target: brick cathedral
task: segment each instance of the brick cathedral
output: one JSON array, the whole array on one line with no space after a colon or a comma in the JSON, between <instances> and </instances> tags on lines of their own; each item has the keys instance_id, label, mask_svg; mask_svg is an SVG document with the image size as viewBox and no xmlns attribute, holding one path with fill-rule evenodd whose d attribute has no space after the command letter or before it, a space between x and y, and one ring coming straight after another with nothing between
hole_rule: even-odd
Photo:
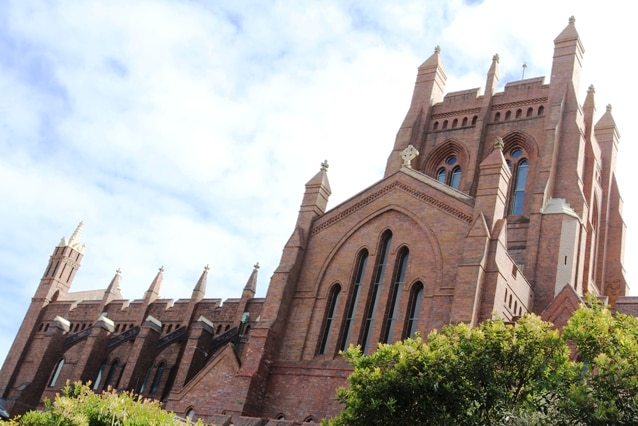
<instances>
[{"instance_id":1,"label":"brick cathedral","mask_svg":"<svg viewBox=\"0 0 638 426\"><path fill-rule=\"evenodd\" d=\"M383 178L327 211L330 190L326 163L306 184L299 213L264 298L255 298L258 268L254 267L239 298L225 300L206 298L207 268L203 272L190 297L173 302L159 297L163 276L161 268L141 299L122 300L117 272L106 290L73 292L70 286L83 258L82 226L55 247L0 374L0 399L9 413L17 414L39 406L44 398L53 398L67 380L91 381L96 392L111 387L158 399L178 415L220 424L277 425L318 422L341 411L334 397L336 388L345 385L350 369L338 351L357 343L368 353L380 342L392 342L451 323L466 322L474 325L496 314L511 322L531 311L561 326L588 292L603 298L617 311L638 315L638 300L628 297L622 261L624 226L615 170L620 137L609 106L597 119L593 86L589 87L582 103L578 99L583 47L572 18L556 39L549 83L542 77L507 82L499 92L499 57L493 56L484 87L445 94L446 77L438 48L418 69L412 100L390 152Z\"/></svg>"}]
</instances>

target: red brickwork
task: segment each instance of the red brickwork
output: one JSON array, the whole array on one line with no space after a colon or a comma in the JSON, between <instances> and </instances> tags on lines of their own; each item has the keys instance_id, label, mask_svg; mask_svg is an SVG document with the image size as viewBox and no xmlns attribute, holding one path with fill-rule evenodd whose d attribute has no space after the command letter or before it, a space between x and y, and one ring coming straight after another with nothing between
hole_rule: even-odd
<instances>
[{"instance_id":1,"label":"red brickwork","mask_svg":"<svg viewBox=\"0 0 638 426\"><path fill-rule=\"evenodd\" d=\"M203 272L190 298L175 301L158 299L163 273L160 269L142 300L120 300L118 272L107 290L74 293L69 288L82 258L79 231L56 247L0 374L0 395L13 415L37 406L43 398L52 396L67 379L98 381L97 391L109 385L158 399L181 417L193 410L196 418L227 425L284 425L319 420L337 414L341 408L334 398L336 388L345 385L350 369L338 352L349 344L362 344L369 353L380 342L401 340L416 331L423 333L450 323L467 322L475 324L496 314L509 321L533 311L562 326L588 291L607 299L617 311L638 315L638 299L625 297L627 285L624 275L622 202L614 175L619 136L609 109L596 124L594 90L590 89L583 105L578 100L582 45L572 21L556 39L550 82L541 77L507 83L499 93L498 57L494 57L487 73L484 93L476 89L444 94L446 77L438 50L419 67L412 101L395 141L382 179L330 210L325 209L331 192L325 165L306 185L298 217L264 299L256 299L257 264L239 298L224 301L204 298L208 269ZM407 166L399 154L411 145L421 153ZM59 360L65 360L55 384L50 383Z\"/></svg>"}]
</instances>

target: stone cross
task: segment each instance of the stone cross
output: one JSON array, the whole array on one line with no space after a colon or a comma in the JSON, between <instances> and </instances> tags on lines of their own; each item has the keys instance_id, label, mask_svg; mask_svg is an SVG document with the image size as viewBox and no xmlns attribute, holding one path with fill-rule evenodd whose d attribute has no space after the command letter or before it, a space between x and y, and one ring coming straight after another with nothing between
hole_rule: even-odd
<instances>
[{"instance_id":1,"label":"stone cross","mask_svg":"<svg viewBox=\"0 0 638 426\"><path fill-rule=\"evenodd\" d=\"M411 161L419 155L418 151L414 146L410 144L408 147L401 152L401 157L403 161L403 167L411 168Z\"/></svg>"}]
</instances>

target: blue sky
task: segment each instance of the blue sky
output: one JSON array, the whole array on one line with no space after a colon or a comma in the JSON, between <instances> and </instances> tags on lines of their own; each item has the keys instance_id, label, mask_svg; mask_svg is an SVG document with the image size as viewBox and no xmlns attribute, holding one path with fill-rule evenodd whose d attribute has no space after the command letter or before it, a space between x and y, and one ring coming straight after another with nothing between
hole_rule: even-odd
<instances>
[{"instance_id":1,"label":"blue sky","mask_svg":"<svg viewBox=\"0 0 638 426\"><path fill-rule=\"evenodd\" d=\"M318 171L322 161L328 158L333 207L381 178L396 133L408 108L418 66L440 45L449 91L482 87L494 52L500 55L501 90L506 82L520 78L523 61L527 64L526 77L545 76L549 82L554 40L573 14L586 51L579 95L582 101L589 84L595 84L598 118L610 102L621 134L619 172L627 225L627 260L638 244L636 196L628 192L637 131L631 127L634 64L630 47L638 34L626 4L613 0L595 8L581 1L516 2L504 0L467 1L409 0L390 2L348 1L271 1L265 2L129 1L89 2L0 0L0 307L0 362L4 358L52 251L62 236L69 237L80 220L84 221L85 258L73 284L73 291L107 287L117 268L122 268L122 292L127 299L141 298L161 265L165 267L162 295L168 298L188 297L204 266L210 264L207 297L238 297L256 261L261 263L258 294L263 295L292 229L306 182ZM637 280L638 270L625 261L630 284Z\"/></svg>"}]
</instances>

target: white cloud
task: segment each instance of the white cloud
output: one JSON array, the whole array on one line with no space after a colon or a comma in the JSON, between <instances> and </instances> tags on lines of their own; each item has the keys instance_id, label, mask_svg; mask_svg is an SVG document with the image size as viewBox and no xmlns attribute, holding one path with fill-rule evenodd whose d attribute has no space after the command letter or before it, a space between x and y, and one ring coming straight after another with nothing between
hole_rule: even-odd
<instances>
[{"instance_id":1,"label":"white cloud","mask_svg":"<svg viewBox=\"0 0 638 426\"><path fill-rule=\"evenodd\" d=\"M53 248L64 234L68 237L80 219L85 221L86 256L73 284L75 290L106 287L119 266L123 272L122 290L126 298L141 298L161 265L166 266L163 295L173 298L188 297L204 266L210 264L208 297L238 297L256 261L262 264L257 292L262 296L294 224L305 184L328 158L333 207L379 179L410 100L417 67L440 45L451 91L483 86L493 53L500 53L501 87L510 79L519 79L523 60L527 63L526 77L545 75L549 82L554 40L573 13L586 50L580 97L591 82L596 86L599 116L610 101L622 136L619 163L628 226L627 259L637 247L636 200L628 193L635 135L631 125L630 84L633 64L627 46L637 33L624 4L602 8L575 2L538 1L532 4L495 0L470 5L462 1L365 2L361 1L234 3L230 6L201 2L140 1L27 3L13 0L0 10L0 301L4 314L0 326L0 360L4 357ZM627 261L630 284L638 273Z\"/></svg>"}]
</instances>

